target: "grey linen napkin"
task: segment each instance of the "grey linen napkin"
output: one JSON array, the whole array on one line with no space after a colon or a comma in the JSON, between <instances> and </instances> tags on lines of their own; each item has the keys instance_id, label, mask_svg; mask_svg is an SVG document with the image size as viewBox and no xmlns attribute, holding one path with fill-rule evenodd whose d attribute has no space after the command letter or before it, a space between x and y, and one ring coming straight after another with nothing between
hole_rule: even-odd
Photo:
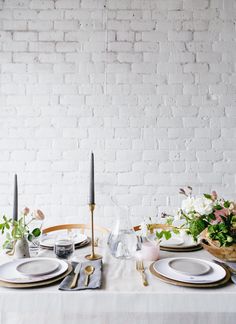
<instances>
[{"instance_id":1,"label":"grey linen napkin","mask_svg":"<svg viewBox=\"0 0 236 324\"><path fill-rule=\"evenodd\" d=\"M77 285L75 288L70 288L70 283L71 285L74 275L74 270L76 267L78 263L76 262L72 262L73 270L68 276L66 276L59 286L59 290L73 291L89 289L93 289L100 288L102 284L102 260L96 260L94 261L90 261L82 262L82 266L81 268ZM95 267L95 269L93 273L90 277L89 279L89 283L87 287L84 285L85 279L85 274L84 269L87 265L91 265Z\"/></svg>"},{"instance_id":2,"label":"grey linen napkin","mask_svg":"<svg viewBox=\"0 0 236 324\"><path fill-rule=\"evenodd\" d=\"M231 267L236 270L236 263L234 262L226 262L226 264L227 264ZM231 274L231 279L234 284L236 284L236 275L235 274Z\"/></svg>"}]
</instances>

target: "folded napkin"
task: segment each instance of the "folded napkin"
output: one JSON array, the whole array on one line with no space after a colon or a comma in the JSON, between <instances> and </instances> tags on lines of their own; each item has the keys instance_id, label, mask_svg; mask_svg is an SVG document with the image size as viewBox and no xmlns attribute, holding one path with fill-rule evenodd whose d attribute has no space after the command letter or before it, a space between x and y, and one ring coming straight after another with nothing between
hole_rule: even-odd
<instances>
[{"instance_id":1,"label":"folded napkin","mask_svg":"<svg viewBox=\"0 0 236 324\"><path fill-rule=\"evenodd\" d=\"M234 262L226 262L226 264L227 264L232 268L236 270L236 263ZM236 275L235 274L231 274L231 279L234 284L236 284Z\"/></svg>"},{"instance_id":2,"label":"folded napkin","mask_svg":"<svg viewBox=\"0 0 236 324\"><path fill-rule=\"evenodd\" d=\"M93 289L100 288L102 284L102 260L97 260L93 261L90 261L82 262L82 265L77 283L77 286L74 288L70 288L73 279L75 274L74 271L78 263L76 262L72 262L73 270L68 276L66 276L59 286L59 290L63 290L70 291L78 290ZM86 274L85 276L84 268L88 265L92 265L95 269L93 273L89 278L89 282L88 287L84 285Z\"/></svg>"}]
</instances>

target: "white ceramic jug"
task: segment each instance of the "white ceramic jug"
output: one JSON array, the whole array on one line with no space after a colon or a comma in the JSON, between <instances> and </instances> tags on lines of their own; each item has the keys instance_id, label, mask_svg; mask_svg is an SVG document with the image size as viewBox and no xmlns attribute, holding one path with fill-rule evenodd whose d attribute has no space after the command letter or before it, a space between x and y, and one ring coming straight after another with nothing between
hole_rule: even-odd
<instances>
[{"instance_id":1,"label":"white ceramic jug","mask_svg":"<svg viewBox=\"0 0 236 324\"><path fill-rule=\"evenodd\" d=\"M28 241L27 240L24 236L22 239L18 240L17 241L15 245L15 250L14 254L15 258L28 258L30 257Z\"/></svg>"}]
</instances>

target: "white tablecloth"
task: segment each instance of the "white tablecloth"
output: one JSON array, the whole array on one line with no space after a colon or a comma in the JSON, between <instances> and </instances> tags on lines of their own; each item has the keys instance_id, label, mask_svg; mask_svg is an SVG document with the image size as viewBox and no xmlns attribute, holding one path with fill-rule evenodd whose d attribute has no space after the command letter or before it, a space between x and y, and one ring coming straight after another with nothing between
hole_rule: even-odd
<instances>
[{"instance_id":1,"label":"white tablecloth","mask_svg":"<svg viewBox=\"0 0 236 324\"><path fill-rule=\"evenodd\" d=\"M76 324L80 323L87 324L165 324L169 323L194 324L236 324L236 286L231 283L225 287L214 289L196 289L173 286L162 282L147 271L149 286L143 287L140 274L136 272L134 261L122 261L114 259L107 251L103 251L104 273L103 288L99 290L72 292L58 291L58 284L49 287L29 289L16 289L0 288L0 324L47 324L51 323L58 324L65 323ZM186 254L162 252L161 256L185 255L192 257L211 259L210 255L203 250ZM77 258L81 258L88 252L85 248L76 251ZM2 256L1 263L7 260ZM42 253L48 256L48 252ZM49 255L54 255L51 251Z\"/></svg>"}]
</instances>

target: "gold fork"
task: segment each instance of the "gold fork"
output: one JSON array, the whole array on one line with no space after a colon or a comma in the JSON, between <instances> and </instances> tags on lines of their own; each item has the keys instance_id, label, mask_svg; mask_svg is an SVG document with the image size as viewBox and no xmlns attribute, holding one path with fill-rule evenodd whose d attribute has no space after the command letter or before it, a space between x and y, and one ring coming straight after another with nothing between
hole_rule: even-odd
<instances>
[{"instance_id":1,"label":"gold fork","mask_svg":"<svg viewBox=\"0 0 236 324\"><path fill-rule=\"evenodd\" d=\"M147 281L144 267L143 262L144 261L136 261L136 270L141 273L143 284L144 286L148 286L148 282Z\"/></svg>"}]
</instances>

